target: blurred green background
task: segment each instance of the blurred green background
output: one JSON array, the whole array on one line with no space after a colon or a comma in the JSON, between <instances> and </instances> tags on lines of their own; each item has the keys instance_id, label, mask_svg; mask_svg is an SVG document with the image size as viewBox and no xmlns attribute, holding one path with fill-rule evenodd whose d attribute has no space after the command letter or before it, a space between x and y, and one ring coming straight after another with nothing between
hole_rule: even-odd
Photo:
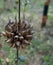
<instances>
[{"instance_id":1,"label":"blurred green background","mask_svg":"<svg viewBox=\"0 0 53 65\"><path fill-rule=\"evenodd\" d=\"M25 48L27 49L24 50L19 50L19 56L22 56L20 55L24 56L25 60L23 62L19 59L18 65L53 65L53 0L51 0L49 8L48 17L47 23L45 28L42 30L41 31L41 27L42 17L44 4L46 0L21 0L21 19L23 19L23 13L25 13L26 20L30 23L33 24L34 30L35 31L33 40L31 41L32 43L33 44ZM5 31L5 26L8 22L10 18L12 21L13 21L15 17L16 15L18 20L18 9L19 11L18 6L18 2L19 4L18 0L0 0L0 32ZM1 38L0 36L0 44L2 44L3 45L1 49L0 50L0 54L1 52L4 56L1 58L0 59L2 63L2 65L5 65L5 58L8 57L10 61L10 65L15 65L15 61L14 63L16 55L16 49L12 48L9 47L9 46L5 41L6 38L2 36ZM23 5L26 4L26 6ZM1 62L0 64L1 65Z\"/></svg>"}]
</instances>

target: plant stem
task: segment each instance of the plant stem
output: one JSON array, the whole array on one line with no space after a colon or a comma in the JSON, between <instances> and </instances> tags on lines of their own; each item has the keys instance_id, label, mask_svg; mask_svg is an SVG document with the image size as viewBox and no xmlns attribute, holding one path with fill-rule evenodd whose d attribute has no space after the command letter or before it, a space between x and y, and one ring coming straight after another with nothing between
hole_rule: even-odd
<instances>
[{"instance_id":1,"label":"plant stem","mask_svg":"<svg viewBox=\"0 0 53 65\"><path fill-rule=\"evenodd\" d=\"M21 0L19 0L19 19L18 26L18 30L20 30L21 21L20 17L21 5Z\"/></svg>"},{"instance_id":2,"label":"plant stem","mask_svg":"<svg viewBox=\"0 0 53 65\"><path fill-rule=\"evenodd\" d=\"M17 62L18 60L18 48L17 50Z\"/></svg>"},{"instance_id":3,"label":"plant stem","mask_svg":"<svg viewBox=\"0 0 53 65\"><path fill-rule=\"evenodd\" d=\"M15 50L17 50L16 53L16 62L15 60L16 65L18 64L18 48Z\"/></svg>"},{"instance_id":4,"label":"plant stem","mask_svg":"<svg viewBox=\"0 0 53 65\"><path fill-rule=\"evenodd\" d=\"M20 15L21 5L21 1L19 0L19 24L20 22Z\"/></svg>"}]
</instances>

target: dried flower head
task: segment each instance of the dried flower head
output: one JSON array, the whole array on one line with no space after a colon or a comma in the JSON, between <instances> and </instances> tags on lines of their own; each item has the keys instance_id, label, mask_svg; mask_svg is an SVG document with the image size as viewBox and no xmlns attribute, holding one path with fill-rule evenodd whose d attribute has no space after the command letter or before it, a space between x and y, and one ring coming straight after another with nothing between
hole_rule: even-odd
<instances>
[{"instance_id":1,"label":"dried flower head","mask_svg":"<svg viewBox=\"0 0 53 65\"><path fill-rule=\"evenodd\" d=\"M15 19L14 23L13 21L12 23L10 19L8 23L5 27L5 32L3 32L3 35L7 37L7 42L11 44L11 47L15 47L15 48L19 47L23 47L22 48L26 46L26 45L30 45L30 41L31 41L33 37L33 33L32 26L26 22L24 21L18 22L16 18Z\"/></svg>"}]
</instances>

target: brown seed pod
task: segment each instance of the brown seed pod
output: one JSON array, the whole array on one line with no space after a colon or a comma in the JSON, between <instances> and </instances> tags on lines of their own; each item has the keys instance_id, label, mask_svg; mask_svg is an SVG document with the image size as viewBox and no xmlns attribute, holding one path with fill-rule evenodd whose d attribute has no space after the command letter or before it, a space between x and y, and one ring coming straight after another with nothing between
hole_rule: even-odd
<instances>
[{"instance_id":1,"label":"brown seed pod","mask_svg":"<svg viewBox=\"0 0 53 65\"><path fill-rule=\"evenodd\" d=\"M15 47L15 48L22 47L22 48L28 45L30 45L30 42L28 42L32 40L33 37L33 33L34 33L30 24L26 23L25 21L23 21L19 23L15 17L15 22L12 23L10 22L5 26L5 32L2 33L4 36L6 36L8 40L7 41L9 43L10 41L11 47ZM10 31L9 31L10 28ZM6 28L6 27L8 27ZM8 29L7 29L8 28Z\"/></svg>"}]
</instances>

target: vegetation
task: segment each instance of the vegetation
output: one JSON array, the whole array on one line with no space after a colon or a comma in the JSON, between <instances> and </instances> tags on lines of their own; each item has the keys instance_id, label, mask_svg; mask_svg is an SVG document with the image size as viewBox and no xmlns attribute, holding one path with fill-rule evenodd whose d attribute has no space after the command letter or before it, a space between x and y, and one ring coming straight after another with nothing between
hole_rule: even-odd
<instances>
[{"instance_id":1,"label":"vegetation","mask_svg":"<svg viewBox=\"0 0 53 65\"><path fill-rule=\"evenodd\" d=\"M24 11L25 11L25 15L27 22L28 20L30 24L33 24L34 30L35 31L33 40L31 41L32 45L28 46L27 46L25 50L24 49L20 49L19 52L18 65L40 65L38 64L43 65L53 65L53 6L51 3L50 5L48 15L48 21L45 28L42 30L41 29L40 24L41 26L42 18L42 12L43 14L42 10L43 12L44 2L46 1L42 0L38 1L40 0L30 0L32 1L28 0L27 0L27 4ZM14 63L16 56L16 49L14 48L10 48L9 44L8 44L5 42L6 38L7 37L0 36L0 65L6 65L6 58L8 60L9 58L9 65L15 65L15 61ZM8 11L4 6L5 5L6 6L7 5L5 1L5 4L3 0L0 0L0 32L5 31L5 26L7 23L9 19L9 18L13 21L15 16L19 17L18 16L18 4L17 3L15 4L14 0L12 0L14 3L12 8L9 9L12 11ZM23 0L21 0L22 4L21 15L21 19L23 19L23 17L22 17L24 5L22 5L26 2ZM12 2L10 3L8 4L11 4Z\"/></svg>"}]
</instances>

